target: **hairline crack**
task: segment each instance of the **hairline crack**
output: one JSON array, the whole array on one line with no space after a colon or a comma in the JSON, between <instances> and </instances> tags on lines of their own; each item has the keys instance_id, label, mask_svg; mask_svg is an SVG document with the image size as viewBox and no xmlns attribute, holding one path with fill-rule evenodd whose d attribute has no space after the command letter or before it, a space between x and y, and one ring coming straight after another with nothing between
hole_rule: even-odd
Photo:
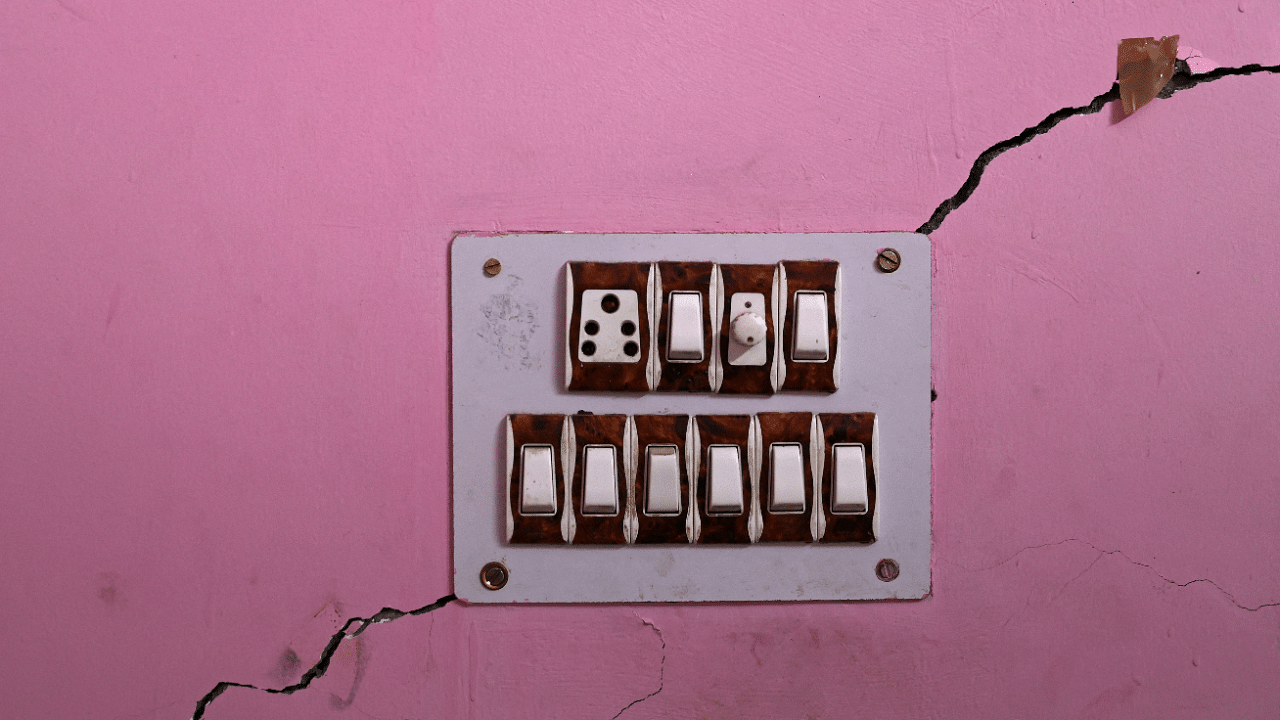
<instances>
[{"instance_id":1,"label":"hairline crack","mask_svg":"<svg viewBox=\"0 0 1280 720\"><path fill-rule=\"evenodd\" d=\"M637 614L635 614L642 624L651 627L656 633L661 644L662 657L660 663L659 687L655 690L629 703L617 712L610 720L616 720L628 710L632 707L653 697L662 692L665 685L665 672L666 650L665 638L661 629L656 623Z\"/></svg>"}]
</instances>

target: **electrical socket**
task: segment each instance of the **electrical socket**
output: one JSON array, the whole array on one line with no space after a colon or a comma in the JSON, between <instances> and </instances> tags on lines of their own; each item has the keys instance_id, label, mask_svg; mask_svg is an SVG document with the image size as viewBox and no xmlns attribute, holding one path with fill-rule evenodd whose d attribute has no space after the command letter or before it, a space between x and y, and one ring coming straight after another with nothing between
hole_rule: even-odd
<instances>
[{"instance_id":1,"label":"electrical socket","mask_svg":"<svg viewBox=\"0 0 1280 720\"><path fill-rule=\"evenodd\" d=\"M565 299L566 316L564 345L565 369L565 389L570 390L630 392L647 392L654 388L652 297L655 283L653 262L602 263L598 262L568 262L566 266Z\"/></svg>"},{"instance_id":2,"label":"electrical socket","mask_svg":"<svg viewBox=\"0 0 1280 720\"><path fill-rule=\"evenodd\" d=\"M639 295L633 290L615 289L583 290L581 297L581 314L577 352L579 361L586 363L635 363L641 360L641 347L638 341L639 315Z\"/></svg>"}]
</instances>

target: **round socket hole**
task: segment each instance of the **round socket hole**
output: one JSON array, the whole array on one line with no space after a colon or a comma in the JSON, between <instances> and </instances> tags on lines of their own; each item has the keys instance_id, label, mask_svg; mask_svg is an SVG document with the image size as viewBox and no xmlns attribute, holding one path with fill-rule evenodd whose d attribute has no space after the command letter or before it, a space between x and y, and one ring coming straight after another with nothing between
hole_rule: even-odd
<instances>
[{"instance_id":1,"label":"round socket hole","mask_svg":"<svg viewBox=\"0 0 1280 720\"><path fill-rule=\"evenodd\" d=\"M614 313L620 308L620 299L615 295L611 293L605 295L601 300L601 308L607 313Z\"/></svg>"},{"instance_id":2,"label":"round socket hole","mask_svg":"<svg viewBox=\"0 0 1280 720\"><path fill-rule=\"evenodd\" d=\"M596 351L596 344L592 341L587 341L581 344L581 350L582 354L589 357L594 355Z\"/></svg>"},{"instance_id":3,"label":"round socket hole","mask_svg":"<svg viewBox=\"0 0 1280 720\"><path fill-rule=\"evenodd\" d=\"M637 355L639 351L639 347L637 343L633 341L629 341L624 345L623 350L626 355L630 357L633 357Z\"/></svg>"},{"instance_id":4,"label":"round socket hole","mask_svg":"<svg viewBox=\"0 0 1280 720\"><path fill-rule=\"evenodd\" d=\"M623 335L627 336L631 336L635 334L636 330L635 322L629 321L624 321L621 326L621 331Z\"/></svg>"},{"instance_id":5,"label":"round socket hole","mask_svg":"<svg viewBox=\"0 0 1280 720\"><path fill-rule=\"evenodd\" d=\"M749 301L745 301L744 303L744 307L747 308L751 308L753 304Z\"/></svg>"},{"instance_id":6,"label":"round socket hole","mask_svg":"<svg viewBox=\"0 0 1280 720\"><path fill-rule=\"evenodd\" d=\"M599 325L595 320L591 320L584 324L584 330L586 334L594 336L598 333L599 329Z\"/></svg>"}]
</instances>

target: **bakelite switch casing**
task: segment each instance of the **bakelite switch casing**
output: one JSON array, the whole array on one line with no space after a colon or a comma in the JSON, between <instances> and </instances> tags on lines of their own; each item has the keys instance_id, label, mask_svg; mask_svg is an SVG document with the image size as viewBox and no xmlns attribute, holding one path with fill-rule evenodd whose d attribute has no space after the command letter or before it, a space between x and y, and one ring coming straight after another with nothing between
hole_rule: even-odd
<instances>
[{"instance_id":1,"label":"bakelite switch casing","mask_svg":"<svg viewBox=\"0 0 1280 720\"><path fill-rule=\"evenodd\" d=\"M782 263L784 284L786 289L782 362L780 363L781 389L785 391L820 392L835 392L840 379L840 357L841 339L838 331L841 305L840 288L841 271L839 263L830 261L786 261ZM797 356L797 334L801 323L797 313L804 306L796 299L800 297L814 298L825 304L824 320L826 325L826 358L819 360Z\"/></svg>"}]
</instances>

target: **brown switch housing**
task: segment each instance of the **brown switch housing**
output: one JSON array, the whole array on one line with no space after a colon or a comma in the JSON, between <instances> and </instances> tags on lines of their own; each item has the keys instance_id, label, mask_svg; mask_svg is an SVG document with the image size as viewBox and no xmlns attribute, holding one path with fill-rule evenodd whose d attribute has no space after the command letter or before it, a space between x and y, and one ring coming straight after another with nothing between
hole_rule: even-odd
<instances>
[{"instance_id":1,"label":"brown switch housing","mask_svg":"<svg viewBox=\"0 0 1280 720\"><path fill-rule=\"evenodd\" d=\"M627 415L615 415L577 414L570 416L573 435L571 444L573 461L571 472L573 527L570 538L572 544L623 544L627 543L625 527L628 515L629 502L626 478L625 451ZM614 448L614 476L618 501L618 511L612 515L584 514L584 497L586 464L585 460L586 450L589 446L608 446Z\"/></svg>"},{"instance_id":2,"label":"brown switch housing","mask_svg":"<svg viewBox=\"0 0 1280 720\"><path fill-rule=\"evenodd\" d=\"M566 504L563 449L565 438L565 416L544 414L514 414L507 417L508 446L508 536L511 543L562 544L566 542L562 532L562 522ZM554 513L549 514L527 514L522 512L521 492L524 456L524 446L550 447L554 463L553 486L555 501Z\"/></svg>"},{"instance_id":3,"label":"brown switch housing","mask_svg":"<svg viewBox=\"0 0 1280 720\"><path fill-rule=\"evenodd\" d=\"M812 413L761 413L756 416L760 431L760 444L762 457L758 503L762 519L760 542L805 542L813 539L811 520L815 505L813 475L810 450L812 431ZM776 513L769 510L775 481L771 459L771 447L775 444L800 445L804 483L804 511L797 513Z\"/></svg>"},{"instance_id":4,"label":"brown switch housing","mask_svg":"<svg viewBox=\"0 0 1280 720\"><path fill-rule=\"evenodd\" d=\"M834 393L837 389L839 334L839 263L834 261L786 261L781 264L783 271L783 284L786 292L784 330L779 342L781 354L780 362L781 390L788 391ZM821 292L825 294L828 341L828 352L826 362L796 361L791 350L795 344L797 297L799 292Z\"/></svg>"},{"instance_id":5,"label":"brown switch housing","mask_svg":"<svg viewBox=\"0 0 1280 720\"><path fill-rule=\"evenodd\" d=\"M714 264L710 262L659 262L657 276L658 314L656 324L658 372L656 390L663 392L708 392L712 390L710 370L714 349L711 319L713 313L711 287ZM702 311L703 359L695 362L672 361L668 356L670 338L671 292L695 292L700 295Z\"/></svg>"},{"instance_id":6,"label":"brown switch housing","mask_svg":"<svg viewBox=\"0 0 1280 720\"><path fill-rule=\"evenodd\" d=\"M819 415L824 446L821 494L823 505L823 522L825 528L819 542L828 543L845 542L870 543L875 541L873 520L876 507L876 472L873 449L873 438L875 430L875 413L830 414L824 413ZM833 446L839 444L861 444L865 451L865 457L868 503L864 514L837 514L833 512L834 469Z\"/></svg>"},{"instance_id":7,"label":"brown switch housing","mask_svg":"<svg viewBox=\"0 0 1280 720\"><path fill-rule=\"evenodd\" d=\"M721 380L718 392L724 394L749 394L768 395L774 392L772 376L778 345L773 306L774 288L778 266L773 265L719 264L722 304L719 333L721 340L718 351L721 362ZM766 350L765 363L758 365L745 365L731 364L730 360L732 324L735 319L732 315L731 300L735 293L760 293L764 298L767 307L759 308L759 313L765 321L766 331L763 343Z\"/></svg>"},{"instance_id":8,"label":"brown switch housing","mask_svg":"<svg viewBox=\"0 0 1280 720\"><path fill-rule=\"evenodd\" d=\"M701 544L732 543L750 543L750 510L755 503L751 479L754 455L751 451L752 419L751 415L698 415L696 419L699 459L697 474L696 502L700 529L696 541ZM732 446L737 448L740 461L740 479L743 502L742 511L735 514L713 514L709 512L710 454L714 446Z\"/></svg>"},{"instance_id":9,"label":"brown switch housing","mask_svg":"<svg viewBox=\"0 0 1280 720\"><path fill-rule=\"evenodd\" d=\"M687 440L691 418L686 415L639 415L633 417L637 451L635 497L638 525L635 543L640 544L688 543L692 501L688 468ZM674 452L679 474L679 508L678 512L648 513L646 507L650 484L648 456L651 447L656 454Z\"/></svg>"}]
</instances>

